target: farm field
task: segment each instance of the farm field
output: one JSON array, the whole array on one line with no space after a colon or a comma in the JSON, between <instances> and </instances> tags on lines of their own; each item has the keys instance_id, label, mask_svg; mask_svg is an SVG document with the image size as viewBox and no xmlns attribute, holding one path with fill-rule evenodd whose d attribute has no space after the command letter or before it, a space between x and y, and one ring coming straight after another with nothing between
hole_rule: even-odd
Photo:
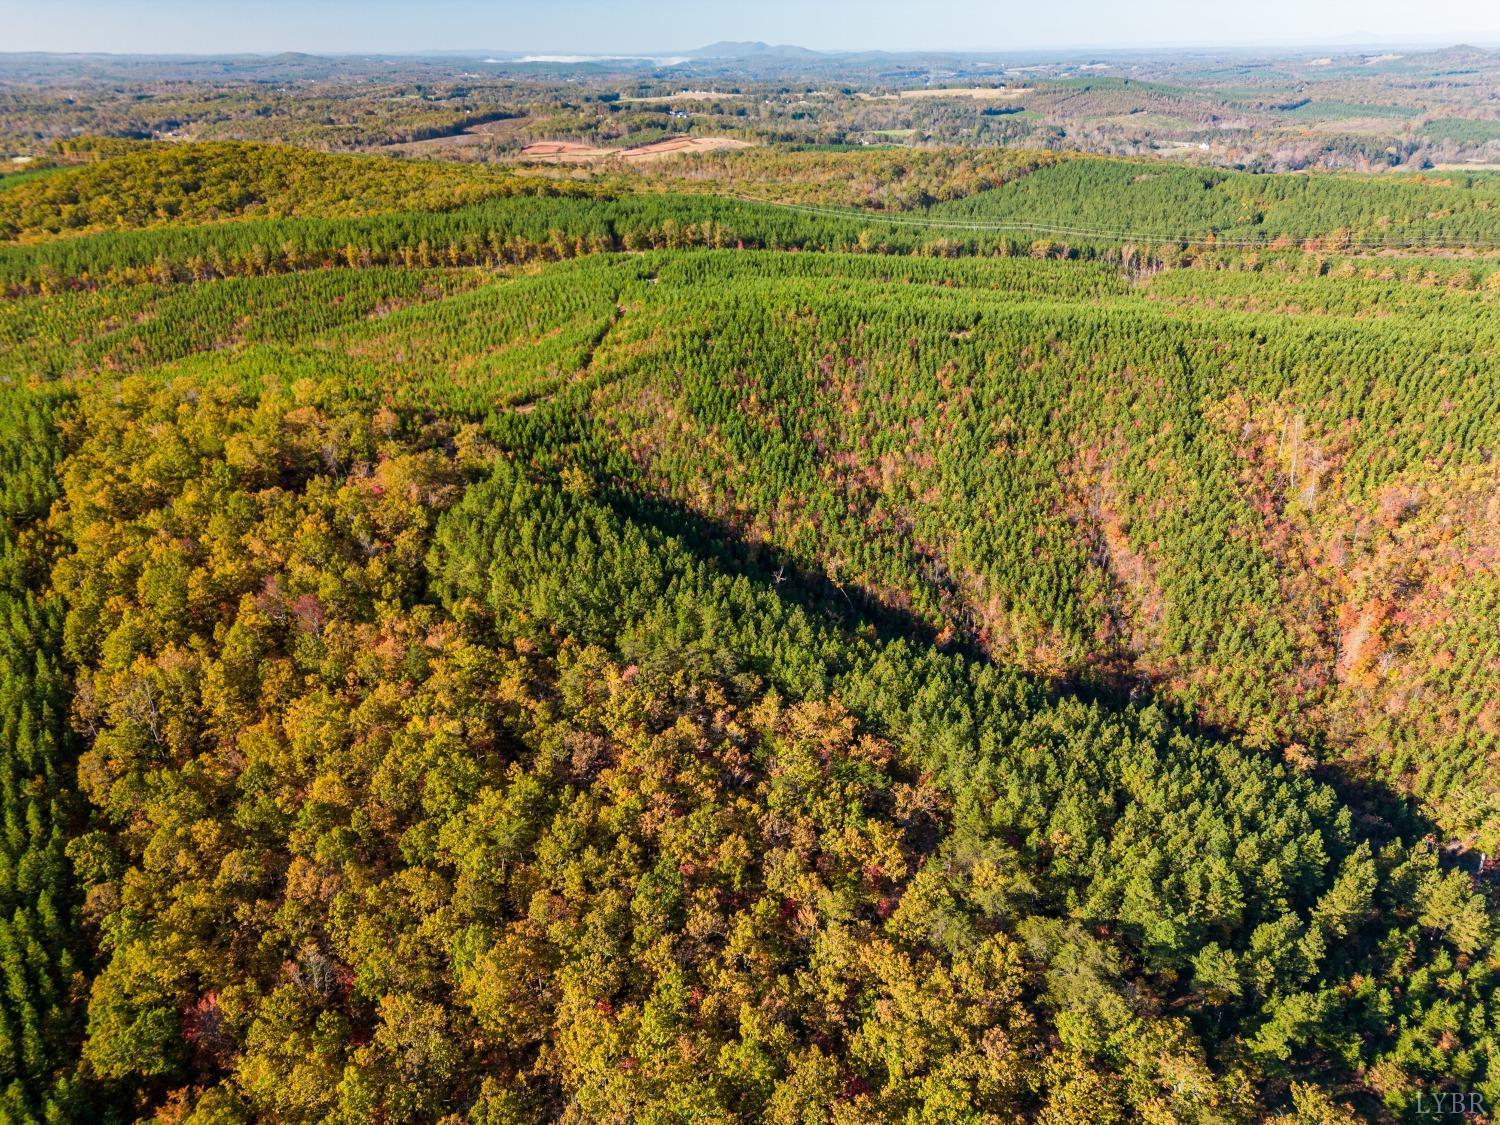
<instances>
[{"instance_id":1,"label":"farm field","mask_svg":"<svg viewBox=\"0 0 1500 1125\"><path fill-rule=\"evenodd\" d=\"M642 162L670 156L736 149L750 147L750 142L725 137L694 138L684 137L668 139L619 149L602 148L567 142L536 142L528 145L520 151L520 160L533 162L584 163L613 159L629 162Z\"/></svg>"}]
</instances>

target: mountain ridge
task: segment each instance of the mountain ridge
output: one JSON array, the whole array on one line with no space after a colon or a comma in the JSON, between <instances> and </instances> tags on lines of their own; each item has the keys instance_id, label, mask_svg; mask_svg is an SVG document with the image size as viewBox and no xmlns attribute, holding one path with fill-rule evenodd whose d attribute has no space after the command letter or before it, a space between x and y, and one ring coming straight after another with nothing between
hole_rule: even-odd
<instances>
[{"instance_id":1,"label":"mountain ridge","mask_svg":"<svg viewBox=\"0 0 1500 1125\"><path fill-rule=\"evenodd\" d=\"M804 59L820 57L825 53L795 45L787 44L771 44L761 41L717 41L706 46L683 52L683 56L694 59L782 58L793 59Z\"/></svg>"}]
</instances>

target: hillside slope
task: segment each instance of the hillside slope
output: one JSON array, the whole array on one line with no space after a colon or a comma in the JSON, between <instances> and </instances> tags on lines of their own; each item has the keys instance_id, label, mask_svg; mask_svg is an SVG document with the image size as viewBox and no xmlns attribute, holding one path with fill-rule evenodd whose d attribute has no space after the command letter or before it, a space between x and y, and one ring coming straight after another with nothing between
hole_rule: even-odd
<instances>
[{"instance_id":1,"label":"hillside slope","mask_svg":"<svg viewBox=\"0 0 1500 1125\"><path fill-rule=\"evenodd\" d=\"M854 254L863 226L709 197L492 199L457 211L249 220L68 237L6 251L17 289L0 307L8 369L6 723L7 904L0 1058L10 1117L182 1121L672 1120L1419 1121L1434 1091L1471 1090L1500 1105L1500 916L1478 858L1500 844L1500 678L1495 273L1471 263L1299 252L1141 260L1104 243L1091 261L1031 255L1029 241L977 243L939 258L927 232Z\"/></svg>"}]
</instances>

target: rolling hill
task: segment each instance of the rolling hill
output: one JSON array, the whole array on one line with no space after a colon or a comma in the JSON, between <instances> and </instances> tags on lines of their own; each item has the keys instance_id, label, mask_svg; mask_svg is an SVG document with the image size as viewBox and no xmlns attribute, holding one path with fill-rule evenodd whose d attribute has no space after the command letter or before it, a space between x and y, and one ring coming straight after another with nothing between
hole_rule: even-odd
<instances>
[{"instance_id":1,"label":"rolling hill","mask_svg":"<svg viewBox=\"0 0 1500 1125\"><path fill-rule=\"evenodd\" d=\"M913 165L949 201L900 209L805 206L239 146L174 147L57 173L0 195L3 528L0 663L6 912L0 922L0 1057L10 1118L217 1121L661 1120L1418 1121L1436 1092L1464 1089L1500 1105L1500 920L1488 858L1500 843L1500 519L1495 461L1500 272L1491 258L1358 249L1369 234L1479 241L1497 234L1488 181L1278 180L1117 161L1027 159L983 182L962 162ZM995 229L1025 215L1042 225L1172 223L1148 240ZM816 154L849 182L888 167L888 155ZM1247 224L1275 237L1215 246Z\"/></svg>"}]
</instances>

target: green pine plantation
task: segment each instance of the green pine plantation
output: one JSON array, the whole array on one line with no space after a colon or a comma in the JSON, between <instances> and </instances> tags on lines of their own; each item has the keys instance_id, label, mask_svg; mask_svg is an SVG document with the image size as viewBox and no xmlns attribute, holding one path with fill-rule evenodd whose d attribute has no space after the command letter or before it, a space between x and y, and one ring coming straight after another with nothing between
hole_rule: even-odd
<instances>
[{"instance_id":1,"label":"green pine plantation","mask_svg":"<svg viewBox=\"0 0 1500 1125\"><path fill-rule=\"evenodd\" d=\"M1435 1093L1462 1090L1500 1106L1500 915L1490 858L1500 849L1500 477L1500 276L1491 257L1420 252L1419 243L1500 241L1494 180L1239 175L1082 157L918 164L923 196L875 209L825 192L810 211L671 182L561 181L250 145L149 148L15 185L0 195L1 494L0 1085L7 1120L194 1122L1333 1122L1426 1120ZM898 176L887 154L827 153L807 178ZM735 174L773 184L785 166L755 155ZM986 226L1022 220L1088 237Z\"/></svg>"}]
</instances>

